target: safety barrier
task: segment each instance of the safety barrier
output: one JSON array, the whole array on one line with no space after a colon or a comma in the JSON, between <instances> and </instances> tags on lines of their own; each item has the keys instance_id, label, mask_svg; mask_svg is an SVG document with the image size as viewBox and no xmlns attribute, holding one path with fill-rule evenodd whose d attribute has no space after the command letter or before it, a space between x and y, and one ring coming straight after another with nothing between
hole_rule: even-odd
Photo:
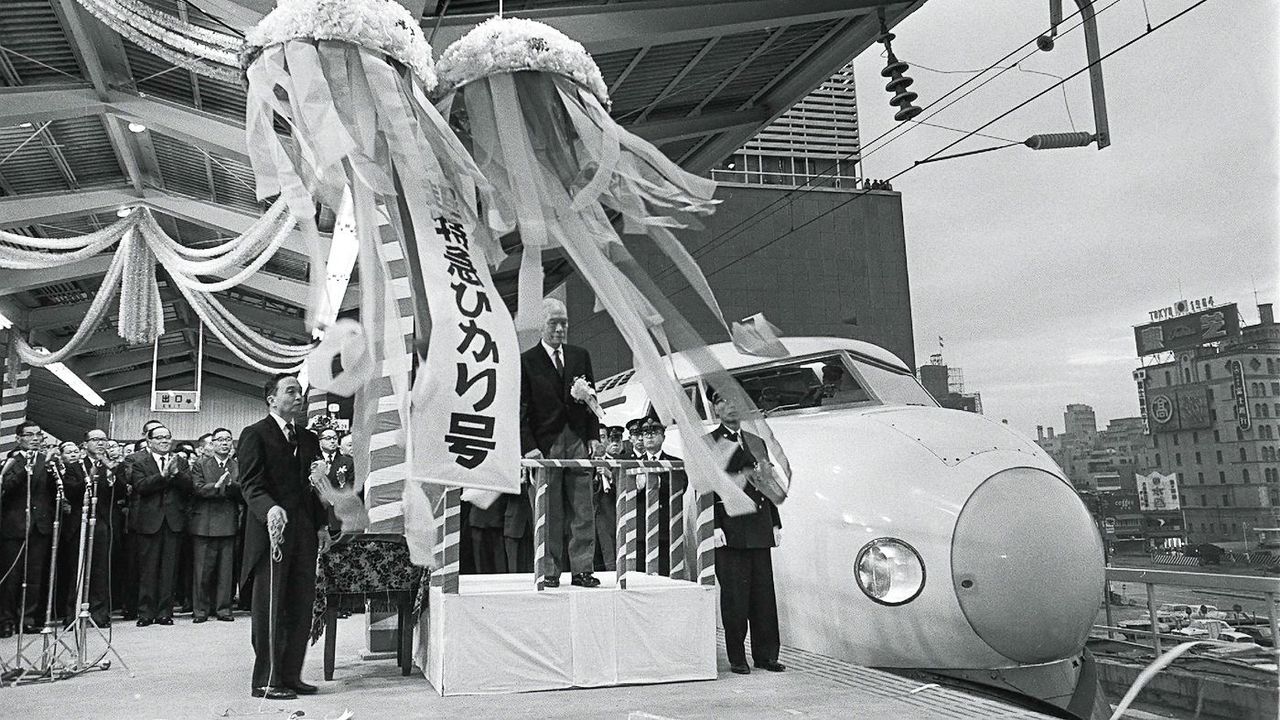
<instances>
[{"instance_id":1,"label":"safety barrier","mask_svg":"<svg viewBox=\"0 0 1280 720\"><path fill-rule=\"evenodd\" d=\"M533 488L534 534L534 584L537 591L545 590L548 553L546 469L612 469L617 496L616 557L617 589L625 590L628 569L636 558L638 537L645 536L646 554L643 566L646 574L657 574L659 570L659 498L657 492L646 492L646 509L637 508L637 477L646 476L646 488L661 488L661 478L684 468L683 461L556 459L522 459L522 469ZM438 569L431 575L431 584L446 593L457 594L461 535L460 518L461 491L455 488L445 491L435 553ZM698 510L696 533L697 549L695 570L697 583L715 585L713 499L708 493L695 497ZM675 579L689 579L685 561L684 488L668 481L670 517L670 576Z\"/></svg>"},{"instance_id":2,"label":"safety barrier","mask_svg":"<svg viewBox=\"0 0 1280 720\"><path fill-rule=\"evenodd\" d=\"M1280 644L1280 609L1276 604L1280 596L1280 578L1275 578L1163 570L1108 567L1106 571L1105 616L1107 624L1094 627L1107 633L1120 632L1128 636L1150 637L1156 656L1161 655L1161 639L1183 642L1191 639L1161 632L1155 586L1179 587L1226 592L1247 593L1264 598L1273 648ZM1117 626L1113 619L1111 596L1111 585L1116 582L1143 585L1146 594L1149 629Z\"/></svg>"}]
</instances>

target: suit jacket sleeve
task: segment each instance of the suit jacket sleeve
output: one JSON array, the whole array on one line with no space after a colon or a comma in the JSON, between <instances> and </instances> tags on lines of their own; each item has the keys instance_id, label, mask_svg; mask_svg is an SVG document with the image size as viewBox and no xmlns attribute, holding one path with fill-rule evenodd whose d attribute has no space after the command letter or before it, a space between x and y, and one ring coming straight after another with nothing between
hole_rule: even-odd
<instances>
[{"instance_id":1,"label":"suit jacket sleeve","mask_svg":"<svg viewBox=\"0 0 1280 720\"><path fill-rule=\"evenodd\" d=\"M16 453L10 455L11 460L6 460L3 477L0 481L0 493L8 494L20 490L26 482L26 471L23 457Z\"/></svg>"},{"instance_id":2,"label":"suit jacket sleeve","mask_svg":"<svg viewBox=\"0 0 1280 720\"><path fill-rule=\"evenodd\" d=\"M537 447L530 422L529 411L531 400L531 391L529 374L525 366L525 357L521 355L521 384L519 413L520 421L521 449L522 456Z\"/></svg>"},{"instance_id":3,"label":"suit jacket sleeve","mask_svg":"<svg viewBox=\"0 0 1280 720\"><path fill-rule=\"evenodd\" d=\"M163 479L158 471L156 474L150 474L148 470L143 464L143 460L131 458L128 462L128 471L129 483L138 495L152 495L163 491L164 487Z\"/></svg>"},{"instance_id":4,"label":"suit jacket sleeve","mask_svg":"<svg viewBox=\"0 0 1280 720\"><path fill-rule=\"evenodd\" d=\"M586 413L586 423L588 446L591 441L599 438L600 419L593 412L588 409ZM585 368L585 377L593 389L595 386L594 377L591 363L590 354L584 348L583 353Z\"/></svg>"},{"instance_id":5,"label":"suit jacket sleeve","mask_svg":"<svg viewBox=\"0 0 1280 720\"><path fill-rule=\"evenodd\" d=\"M256 426L250 425L243 430L237 445L237 453L241 474L241 493L249 510L259 522L265 523L270 509L278 504L268 491L268 485L265 473L265 449L262 437Z\"/></svg>"},{"instance_id":6,"label":"suit jacket sleeve","mask_svg":"<svg viewBox=\"0 0 1280 720\"><path fill-rule=\"evenodd\" d=\"M226 486L219 488L215 487L218 479L216 467L208 467L208 463L203 460L199 460L192 467L191 477L194 496L201 498L218 498L226 496ZM206 470L212 471L207 473Z\"/></svg>"}]
</instances>

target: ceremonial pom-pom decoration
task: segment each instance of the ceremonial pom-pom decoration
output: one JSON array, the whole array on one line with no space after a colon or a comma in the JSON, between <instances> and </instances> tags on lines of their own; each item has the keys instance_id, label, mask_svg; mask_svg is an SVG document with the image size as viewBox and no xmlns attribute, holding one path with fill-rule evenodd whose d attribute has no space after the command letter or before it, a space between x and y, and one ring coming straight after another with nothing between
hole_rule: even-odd
<instances>
[{"instance_id":1,"label":"ceremonial pom-pom decoration","mask_svg":"<svg viewBox=\"0 0 1280 720\"><path fill-rule=\"evenodd\" d=\"M276 8L246 35L242 62L246 67L267 47L298 39L344 41L386 54L409 67L429 92L436 87L437 77L431 49L421 29L407 9L393 0L281 0Z\"/></svg>"},{"instance_id":2,"label":"ceremonial pom-pom decoration","mask_svg":"<svg viewBox=\"0 0 1280 720\"><path fill-rule=\"evenodd\" d=\"M598 66L582 45L546 24L526 19L493 17L483 22L447 48L441 55L437 68L440 82L439 93L446 93L475 80L498 73L524 71L550 72L569 78L590 91L606 109L610 104L608 91Z\"/></svg>"}]
</instances>

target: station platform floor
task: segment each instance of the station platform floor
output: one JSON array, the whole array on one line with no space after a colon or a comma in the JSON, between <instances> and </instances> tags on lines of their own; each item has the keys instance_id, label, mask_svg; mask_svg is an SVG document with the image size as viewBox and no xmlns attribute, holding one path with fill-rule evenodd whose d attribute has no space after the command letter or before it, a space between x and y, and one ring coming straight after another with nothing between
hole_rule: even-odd
<instances>
[{"instance_id":1,"label":"station platform floor","mask_svg":"<svg viewBox=\"0 0 1280 720\"><path fill-rule=\"evenodd\" d=\"M27 720L131 718L263 718L337 720L349 710L355 720L382 718L619 718L627 720L660 720L664 718L818 718L932 720L1043 718L1047 716L982 698L785 647L780 659L789 669L781 674L757 670L745 676L730 673L721 647L718 678L714 681L481 696L439 697L417 668L411 676L402 677L394 659L362 661L365 619L360 614L340 621L334 681L322 681L322 641L309 648L303 679L321 687L319 694L284 703L249 697L251 658L249 615L237 612L235 623L211 622L193 625L189 616L178 616L173 626L138 628L131 623L116 622L113 644L130 670L113 661L111 668L51 683L22 684L0 689L0 716ZM15 645L13 638L0 641L0 654L11 661Z\"/></svg>"}]
</instances>

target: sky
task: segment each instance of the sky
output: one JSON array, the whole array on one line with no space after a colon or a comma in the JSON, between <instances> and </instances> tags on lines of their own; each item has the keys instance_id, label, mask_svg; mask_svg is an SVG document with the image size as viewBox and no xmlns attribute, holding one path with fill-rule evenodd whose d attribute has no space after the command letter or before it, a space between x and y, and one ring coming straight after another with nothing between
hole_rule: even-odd
<instances>
[{"instance_id":1,"label":"sky","mask_svg":"<svg viewBox=\"0 0 1280 720\"><path fill-rule=\"evenodd\" d=\"M941 349L948 364L963 368L968 392L981 392L984 413L1030 435L1040 424L1062 430L1065 405L1080 402L1093 406L1100 424L1140 412L1131 372L1138 366L1132 328L1181 297L1239 303L1243 324L1258 323L1254 289L1260 302L1276 302L1280 267L1277 162L1279 6L1272 0L1211 0L1102 63L1112 146L1036 151L1020 146L976 156L921 165L892 182L903 201L916 353L921 362ZM1047 0L931 0L895 28L894 53L908 63L925 120L931 103L973 75L953 71L983 69L1048 28ZM870 142L896 124L884 87L882 46L874 45L855 61L864 177L888 178L963 135L920 125L893 141ZM1034 53L1019 65L928 121L971 131L1058 80L1038 73L1066 76L1087 65L1082 28L1059 37L1053 51ZM1086 72L1057 89L982 132L1011 140L1074 129L1092 131L1094 123ZM1105 53L1147 30L1143 0L1098 0L1101 52ZM1194 0L1145 0L1153 26L1194 4ZM955 153L1002 143L976 136L946 152ZM1075 3L1064 1L1064 16L1075 14Z\"/></svg>"}]
</instances>

